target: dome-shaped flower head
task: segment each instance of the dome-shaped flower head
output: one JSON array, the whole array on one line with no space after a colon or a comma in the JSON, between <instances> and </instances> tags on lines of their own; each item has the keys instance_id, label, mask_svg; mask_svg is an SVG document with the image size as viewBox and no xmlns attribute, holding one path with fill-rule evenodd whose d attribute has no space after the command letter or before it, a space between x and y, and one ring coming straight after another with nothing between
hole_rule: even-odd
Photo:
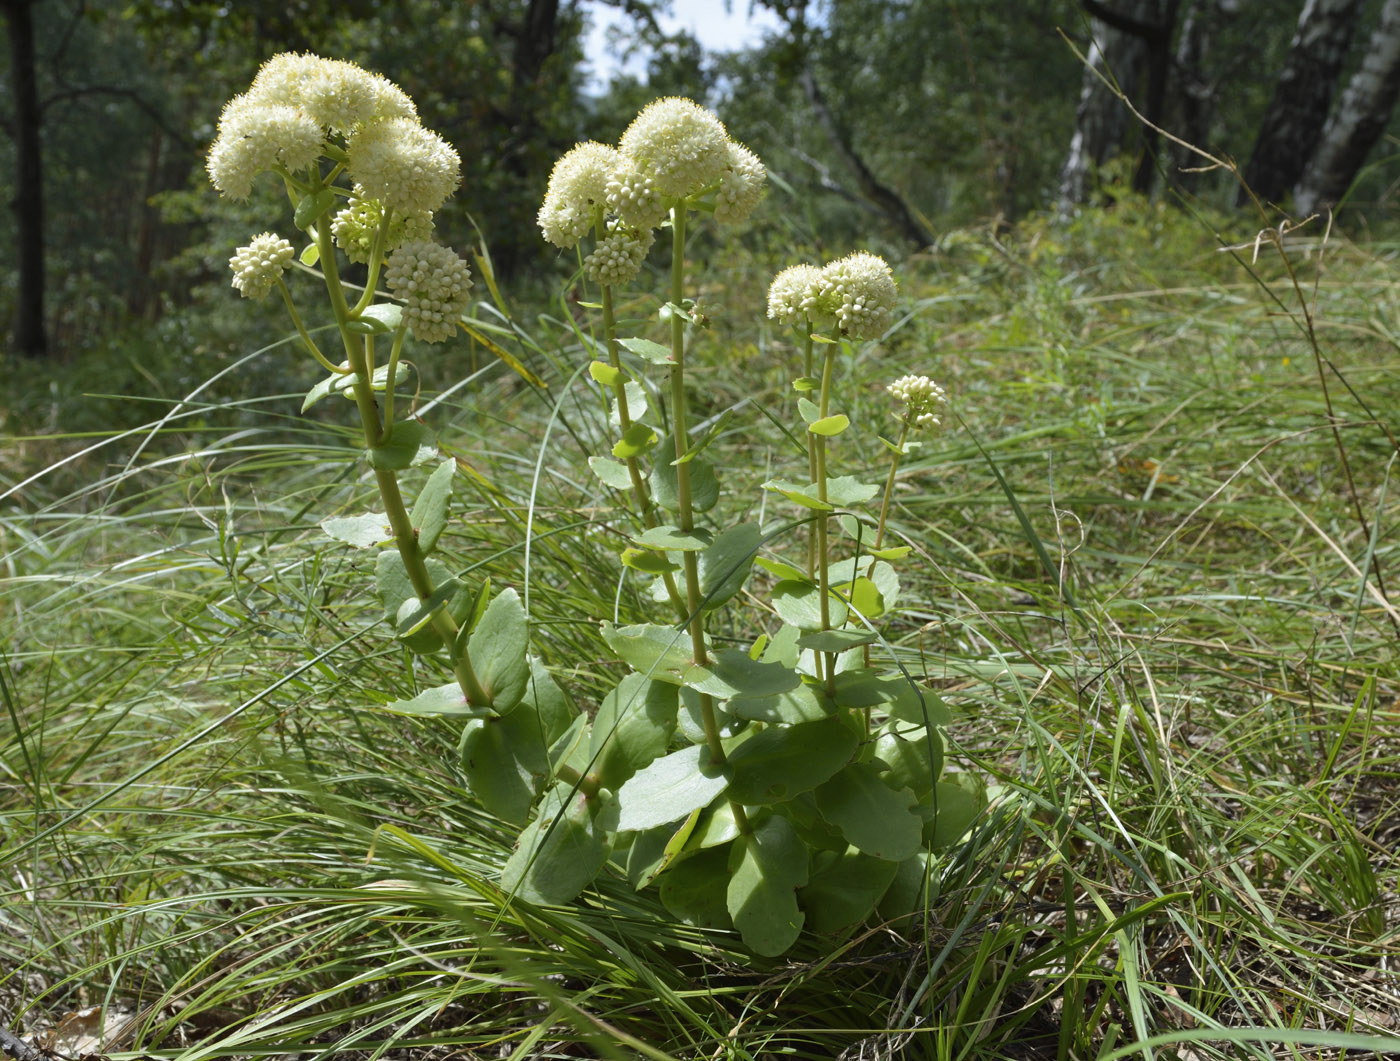
<instances>
[{"instance_id":1,"label":"dome-shaped flower head","mask_svg":"<svg viewBox=\"0 0 1400 1061\"><path fill-rule=\"evenodd\" d=\"M607 188L607 206L628 226L642 230L655 228L666 217L667 208L651 177L641 170L635 160L619 152L617 164L609 177Z\"/></svg>"},{"instance_id":2,"label":"dome-shaped flower head","mask_svg":"<svg viewBox=\"0 0 1400 1061\"><path fill-rule=\"evenodd\" d=\"M818 302L822 309L832 314L843 334L852 339L862 340L878 338L890 327L897 298L896 287L888 264L880 257L864 252L856 252L826 266L822 271L822 282Z\"/></svg>"},{"instance_id":3,"label":"dome-shaped flower head","mask_svg":"<svg viewBox=\"0 0 1400 1061\"><path fill-rule=\"evenodd\" d=\"M324 133L315 121L297 108L288 105L260 102L249 94L230 100L221 114L216 138L210 149L206 166L212 182L223 193L242 200L250 194L253 178L279 164L292 173L306 170L320 157Z\"/></svg>"},{"instance_id":4,"label":"dome-shaped flower head","mask_svg":"<svg viewBox=\"0 0 1400 1061\"><path fill-rule=\"evenodd\" d=\"M946 394L943 388L926 376L916 375L905 375L887 386L887 390L897 400L907 407L896 415L917 431L939 425L936 412L946 401Z\"/></svg>"},{"instance_id":5,"label":"dome-shaped flower head","mask_svg":"<svg viewBox=\"0 0 1400 1061\"><path fill-rule=\"evenodd\" d=\"M437 210L454 191L460 180L460 159L456 151L440 137L408 118L393 118L368 123L357 128L347 142L348 170L355 183L363 189L365 197L379 200L387 210L406 215Z\"/></svg>"},{"instance_id":6,"label":"dome-shaped flower head","mask_svg":"<svg viewBox=\"0 0 1400 1061\"><path fill-rule=\"evenodd\" d=\"M257 299L265 298L293 258L294 250L290 242L272 233L263 233L253 239L249 245L239 247L229 262L233 273L232 285L244 298Z\"/></svg>"},{"instance_id":7,"label":"dome-shaped flower head","mask_svg":"<svg viewBox=\"0 0 1400 1061\"><path fill-rule=\"evenodd\" d=\"M283 52L273 56L262 64L254 78L248 95L259 102L292 106L301 106L304 101L304 85L329 61L308 53Z\"/></svg>"},{"instance_id":8,"label":"dome-shaped flower head","mask_svg":"<svg viewBox=\"0 0 1400 1061\"><path fill-rule=\"evenodd\" d=\"M651 177L658 194L670 198L680 198L701 190L718 179L728 162L728 138L723 125L712 112L687 99L670 97L653 101L642 110L624 133L620 141L620 150L636 162L639 169Z\"/></svg>"},{"instance_id":9,"label":"dome-shaped flower head","mask_svg":"<svg viewBox=\"0 0 1400 1061\"><path fill-rule=\"evenodd\" d=\"M756 155L744 146L731 141L728 145L728 163L721 177L716 195L714 217L721 224L743 221L750 214L761 198L766 180L766 169Z\"/></svg>"},{"instance_id":10,"label":"dome-shaped flower head","mask_svg":"<svg viewBox=\"0 0 1400 1061\"><path fill-rule=\"evenodd\" d=\"M382 76L368 72L353 63L319 57L311 54L280 53L262 65L248 94L259 101L298 107L327 131L345 135L362 122L394 118L416 118L416 108L405 93Z\"/></svg>"},{"instance_id":11,"label":"dome-shaped flower head","mask_svg":"<svg viewBox=\"0 0 1400 1061\"><path fill-rule=\"evenodd\" d=\"M469 300L469 292L472 284L467 263L449 248L424 240L405 241L388 259L384 274L385 282L395 297L404 303L402 312L411 334L419 340L431 343L442 342L451 336Z\"/></svg>"},{"instance_id":12,"label":"dome-shaped flower head","mask_svg":"<svg viewBox=\"0 0 1400 1061\"><path fill-rule=\"evenodd\" d=\"M822 315L817 303L822 283L822 270L812 265L802 264L786 268L776 275L770 285L768 296L768 317L782 323L796 326L811 327L831 322Z\"/></svg>"},{"instance_id":13,"label":"dome-shaped flower head","mask_svg":"<svg viewBox=\"0 0 1400 1061\"><path fill-rule=\"evenodd\" d=\"M655 237L650 229L636 231L618 228L599 241L594 249L584 260L584 271L589 281L603 285L619 285L628 283L635 278Z\"/></svg>"},{"instance_id":14,"label":"dome-shaped flower head","mask_svg":"<svg viewBox=\"0 0 1400 1061\"><path fill-rule=\"evenodd\" d=\"M571 248L593 226L597 209L606 205L609 178L619 161L618 152L612 147L594 142L578 143L560 158L554 166L537 220L545 239L559 248Z\"/></svg>"},{"instance_id":15,"label":"dome-shaped flower head","mask_svg":"<svg viewBox=\"0 0 1400 1061\"><path fill-rule=\"evenodd\" d=\"M425 211L408 215L394 214L385 227L385 212L380 201L362 197L363 189L357 187L347 206L336 214L331 223L331 230L334 240L351 262L367 263L372 252L376 233L383 225L384 229L380 252L387 254L408 240L429 240L433 226L432 213Z\"/></svg>"}]
</instances>

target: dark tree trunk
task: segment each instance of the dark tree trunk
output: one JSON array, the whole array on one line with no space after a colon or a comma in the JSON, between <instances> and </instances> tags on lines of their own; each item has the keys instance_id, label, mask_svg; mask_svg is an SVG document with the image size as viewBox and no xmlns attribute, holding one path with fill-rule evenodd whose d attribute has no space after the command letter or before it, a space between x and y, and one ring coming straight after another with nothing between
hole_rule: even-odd
<instances>
[{"instance_id":1,"label":"dark tree trunk","mask_svg":"<svg viewBox=\"0 0 1400 1061\"><path fill-rule=\"evenodd\" d=\"M1262 201L1280 201L1296 184L1319 142L1331 104L1336 83L1356 27L1362 5L1361 0L1305 0L1287 59L1243 175L1245 183ZM1237 200L1242 204L1248 201L1248 195L1242 187Z\"/></svg>"},{"instance_id":2,"label":"dark tree trunk","mask_svg":"<svg viewBox=\"0 0 1400 1061\"><path fill-rule=\"evenodd\" d=\"M1102 82L1105 77L1153 124L1160 124L1165 105L1171 60L1171 42L1179 0L1123 0L1111 4L1095 0L1081 0L1087 13L1094 17L1095 34L1089 50L1076 117L1076 129L1061 173L1059 207L1066 211L1092 198L1095 171L1113 157L1126 153L1134 120L1115 92ZM1142 130L1141 154L1133 175L1133 186L1142 192L1150 189L1157 164L1158 133L1149 128Z\"/></svg>"},{"instance_id":3,"label":"dark tree trunk","mask_svg":"<svg viewBox=\"0 0 1400 1061\"><path fill-rule=\"evenodd\" d=\"M1303 216L1334 205L1343 197L1388 124L1400 92L1400 0L1386 0L1361 65L1347 85L1335 111L1323 128L1320 143L1294 191L1295 205Z\"/></svg>"},{"instance_id":4,"label":"dark tree trunk","mask_svg":"<svg viewBox=\"0 0 1400 1061\"><path fill-rule=\"evenodd\" d=\"M15 193L10 205L16 214L17 232L16 260L19 282L12 349L26 356L39 357L47 353L44 311L45 261L41 139L42 113L37 91L34 34L32 15L33 0L0 0L0 13L4 16L10 41L11 78L15 107L12 128L17 160Z\"/></svg>"}]
</instances>

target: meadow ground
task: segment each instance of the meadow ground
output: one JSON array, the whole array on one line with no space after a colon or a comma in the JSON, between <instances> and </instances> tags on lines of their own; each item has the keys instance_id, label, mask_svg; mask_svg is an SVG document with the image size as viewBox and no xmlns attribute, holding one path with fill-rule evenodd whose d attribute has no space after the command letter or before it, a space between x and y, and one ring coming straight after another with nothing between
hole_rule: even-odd
<instances>
[{"instance_id":1,"label":"meadow ground","mask_svg":"<svg viewBox=\"0 0 1400 1061\"><path fill-rule=\"evenodd\" d=\"M992 803L963 843L943 857L918 923L835 939L806 937L782 960L746 956L736 937L674 925L651 893L608 873L571 908L536 909L508 901L495 885L515 834L473 806L456 759L457 725L384 713L409 688L404 653L385 635L365 556L325 537L319 520L364 509L370 496L339 401L297 414L314 373L281 345L224 356L212 382L113 406L139 428L74 435L75 398L52 406L50 430L10 429L0 461L0 1021L60 1051L131 1057L551 1058L1308 1058L1400 1051L1400 587L1394 410L1400 405L1400 273L1395 245L1296 232L1279 249L1237 219L1215 224L1126 198L1113 212L1001 234L960 232L897 270L907 312L885 341L842 363L856 427L836 451L844 468L879 469L890 421L883 385L907 371L934 375L951 395L946 426L901 472L892 525L918 558L905 564L905 606L887 633L900 660L952 705L950 764L985 777ZM619 524L584 464L605 435L596 394L572 378L584 358L564 299L535 313L479 306L482 326L551 385L537 391L466 339L436 357L418 407L472 479L447 549L459 572L527 590L535 650L585 708L615 679L598 621L640 605L618 577ZM714 260L702 296L714 322L691 361L700 418L740 407L713 449L727 473L724 506L758 512L760 484L797 458L769 417L788 419L791 346L760 317L770 266L740 257ZM35 405L7 410L9 424L35 424Z\"/></svg>"}]
</instances>

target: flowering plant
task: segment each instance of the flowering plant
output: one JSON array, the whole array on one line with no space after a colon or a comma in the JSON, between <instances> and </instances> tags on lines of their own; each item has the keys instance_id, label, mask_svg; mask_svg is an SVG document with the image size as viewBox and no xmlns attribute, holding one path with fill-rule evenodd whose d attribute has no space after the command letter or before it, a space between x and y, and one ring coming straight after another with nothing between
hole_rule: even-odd
<instances>
[{"instance_id":1,"label":"flowering plant","mask_svg":"<svg viewBox=\"0 0 1400 1061\"><path fill-rule=\"evenodd\" d=\"M321 267L346 360L334 365L303 328L281 274L294 256L290 242L266 233L234 255L235 286L248 298L281 291L306 349L332 373L307 400L341 389L355 398L384 511L321 524L336 539L382 550L376 568L386 618L411 650L445 659L456 680L387 706L399 712L463 717L460 757L474 795L490 813L523 827L501 885L529 903L568 903L602 872L622 874L638 889L656 884L666 910L691 925L736 930L757 954L780 955L803 930L842 932L875 914L892 920L916 909L934 852L958 839L983 805L979 784L967 774L942 780L944 705L903 671L873 669L870 657L901 590L894 564L910 549L882 547L890 493L911 433L934 426L943 391L923 376L891 383L900 427L877 521L863 511L880 487L828 472L832 447L853 424L836 406L839 357L891 329L898 294L888 265L863 251L822 266L796 265L773 279L768 316L791 329L804 363L792 382L805 462L800 480L774 479L763 486L793 508L782 522L723 524L723 479L715 461L725 418L702 434L691 427L685 372L689 340L709 323L686 293L686 243L693 221L710 214L721 226L743 221L761 198L767 173L756 154L731 139L717 116L688 100L667 98L646 106L615 145L579 143L556 163L537 218L544 239L578 254L584 280L599 287L602 342L588 372L608 400L616 433L610 454L590 458L592 474L623 500L630 541L619 562L670 615L664 622L604 623L600 635L628 671L590 716L578 712L544 667L529 656L527 619L515 591L471 590L430 556L448 516L454 464L437 465L408 511L397 476L433 456L432 434L416 420L395 420L393 397L404 334L435 343L453 334L471 284L464 261L431 239L433 215L458 182L456 154L417 121L410 101L380 77L312 56L277 56L225 111L208 166L217 187L243 196L261 171L282 179L311 242L301 261ZM636 280L659 230L670 230L670 273L657 315L669 342L618 335L612 293ZM369 269L363 294L352 300L336 272L336 249ZM709 628L722 611L747 640L721 648ZM376 368L377 342L390 343L387 365ZM375 302L380 275L395 300ZM667 375L663 387L644 386L653 371ZM797 542L797 559L778 551Z\"/></svg>"}]
</instances>

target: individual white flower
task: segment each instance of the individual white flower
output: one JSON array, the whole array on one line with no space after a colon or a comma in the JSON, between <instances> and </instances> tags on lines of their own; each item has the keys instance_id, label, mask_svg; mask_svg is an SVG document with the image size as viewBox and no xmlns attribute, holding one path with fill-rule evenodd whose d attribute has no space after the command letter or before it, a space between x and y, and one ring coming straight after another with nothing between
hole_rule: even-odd
<instances>
[{"instance_id":1,"label":"individual white flower","mask_svg":"<svg viewBox=\"0 0 1400 1061\"><path fill-rule=\"evenodd\" d=\"M320 157L324 134L319 125L303 112L292 106L261 102L249 94L230 100L221 114L217 136L210 150L206 165L212 182L223 193L242 200L250 194L253 178L279 164L292 173L308 169Z\"/></svg>"},{"instance_id":2,"label":"individual white flower","mask_svg":"<svg viewBox=\"0 0 1400 1061\"><path fill-rule=\"evenodd\" d=\"M635 278L654 239L652 231L648 229L640 232L617 230L611 233L597 243L594 250L584 259L584 271L589 281L603 285L619 285L628 283Z\"/></svg>"},{"instance_id":3,"label":"individual white flower","mask_svg":"<svg viewBox=\"0 0 1400 1061\"><path fill-rule=\"evenodd\" d=\"M946 391L926 375L905 375L887 386L887 390L893 397L907 406L905 410L896 414L913 428L919 430L937 426L940 422L935 413L940 406L946 403Z\"/></svg>"},{"instance_id":4,"label":"individual white flower","mask_svg":"<svg viewBox=\"0 0 1400 1061\"><path fill-rule=\"evenodd\" d=\"M651 177L641 170L634 159L619 153L616 167L610 175L607 184L607 206L628 226L642 230L655 228L667 216L667 208Z\"/></svg>"},{"instance_id":5,"label":"individual white flower","mask_svg":"<svg viewBox=\"0 0 1400 1061\"><path fill-rule=\"evenodd\" d=\"M750 214L762 196L766 179L766 169L758 157L744 146L731 141L728 145L728 163L720 179L720 183L716 194L714 215L717 222L722 224L742 221Z\"/></svg>"},{"instance_id":6,"label":"individual white flower","mask_svg":"<svg viewBox=\"0 0 1400 1061\"><path fill-rule=\"evenodd\" d=\"M545 239L559 248L571 248L593 226L597 208L606 205L609 177L619 163L619 154L613 147L593 142L578 143L558 160L552 170L547 189L537 220Z\"/></svg>"},{"instance_id":7,"label":"individual white flower","mask_svg":"<svg viewBox=\"0 0 1400 1061\"><path fill-rule=\"evenodd\" d=\"M729 140L723 125L713 113L687 99L668 97L653 101L642 110L624 133L620 141L620 150L635 161L640 169L652 178L657 191L664 197L680 198L699 191L718 179L727 163Z\"/></svg>"},{"instance_id":8,"label":"individual white flower","mask_svg":"<svg viewBox=\"0 0 1400 1061\"><path fill-rule=\"evenodd\" d=\"M408 118L393 118L361 125L350 137L347 144L348 170L355 183L363 188L366 197L379 200L385 208L406 215L437 210L454 191L460 180L460 159L456 151L440 137Z\"/></svg>"},{"instance_id":9,"label":"individual white flower","mask_svg":"<svg viewBox=\"0 0 1400 1061\"><path fill-rule=\"evenodd\" d=\"M372 251L376 232L384 225L381 253L387 254L408 240L429 240L434 226L431 212L424 211L409 215L393 215L385 226L385 211L380 201L363 197L363 189L357 187L347 206L336 214L331 223L331 230L334 240L351 262L368 263Z\"/></svg>"},{"instance_id":10,"label":"individual white flower","mask_svg":"<svg viewBox=\"0 0 1400 1061\"><path fill-rule=\"evenodd\" d=\"M233 273L232 285L244 298L261 299L268 294L294 256L294 250L290 242L274 234L265 232L253 239L249 245L239 247L229 262Z\"/></svg>"},{"instance_id":11,"label":"individual white flower","mask_svg":"<svg viewBox=\"0 0 1400 1061\"><path fill-rule=\"evenodd\" d=\"M403 316L412 335L419 340L431 343L442 342L452 335L467 304L472 283L467 263L449 248L426 240L414 240L403 243L388 259L384 273L385 282L396 298L404 303Z\"/></svg>"},{"instance_id":12,"label":"individual white flower","mask_svg":"<svg viewBox=\"0 0 1400 1061\"><path fill-rule=\"evenodd\" d=\"M897 298L896 287L888 264L881 257L865 252L856 252L826 266L822 271L821 290L817 298L818 308L833 315L843 335L858 340L879 338L890 327Z\"/></svg>"},{"instance_id":13,"label":"individual white flower","mask_svg":"<svg viewBox=\"0 0 1400 1061\"><path fill-rule=\"evenodd\" d=\"M809 327L828 322L820 317L817 301L822 282L822 270L812 265L801 264L789 267L778 273L771 282L768 297L768 317L785 324Z\"/></svg>"}]
</instances>

